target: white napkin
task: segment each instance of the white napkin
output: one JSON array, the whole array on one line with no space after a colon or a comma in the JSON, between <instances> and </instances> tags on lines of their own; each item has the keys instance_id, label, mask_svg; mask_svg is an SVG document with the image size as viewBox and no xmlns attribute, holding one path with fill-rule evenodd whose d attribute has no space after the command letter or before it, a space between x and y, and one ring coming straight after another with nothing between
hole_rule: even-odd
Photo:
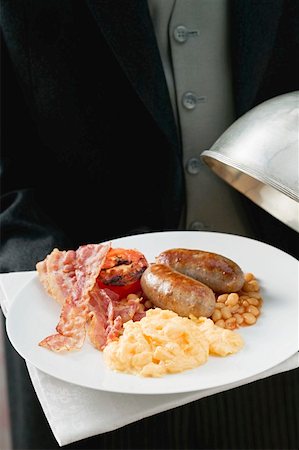
<instances>
[{"instance_id":1,"label":"white napkin","mask_svg":"<svg viewBox=\"0 0 299 450\"><path fill-rule=\"evenodd\" d=\"M216 388L181 394L153 395L134 395L113 393L84 388L61 381L40 371L28 362L27 367L35 390L51 429L59 445L63 446L82 439L117 429L128 424L150 416L226 390L296 368L299 364L298 353L282 363L257 375L238 382ZM9 307L17 293L31 280L36 272L17 272L19 273L0 274L0 305L5 316L8 311Z\"/></svg>"}]
</instances>

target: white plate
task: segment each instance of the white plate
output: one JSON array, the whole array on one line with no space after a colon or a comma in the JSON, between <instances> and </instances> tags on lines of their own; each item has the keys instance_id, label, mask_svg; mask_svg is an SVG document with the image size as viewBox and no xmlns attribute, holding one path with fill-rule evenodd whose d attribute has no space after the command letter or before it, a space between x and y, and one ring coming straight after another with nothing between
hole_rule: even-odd
<instances>
[{"instance_id":1,"label":"white plate","mask_svg":"<svg viewBox=\"0 0 299 450\"><path fill-rule=\"evenodd\" d=\"M113 247L135 248L144 253L149 262L153 262L155 257L162 251L174 247L195 248L219 253L237 262L245 272L253 272L260 280L264 302L261 316L254 326L238 329L245 341L245 347L237 354L227 357L210 357L205 365L179 374L169 375L162 378L146 378L114 372L105 366L100 352L93 348L87 340L80 351L58 354L39 347L37 343L47 336L54 333L60 314L60 306L44 292L37 276L18 294L9 311L6 323L8 336L13 345L20 355L39 369L59 379L85 387L112 392L143 394L166 394L187 392L210 388L242 380L266 370L280 363L298 351L298 263L295 258L271 246L248 238L228 234L193 231L195 232L165 232L144 234L117 239L112 242Z\"/></svg>"}]
</instances>

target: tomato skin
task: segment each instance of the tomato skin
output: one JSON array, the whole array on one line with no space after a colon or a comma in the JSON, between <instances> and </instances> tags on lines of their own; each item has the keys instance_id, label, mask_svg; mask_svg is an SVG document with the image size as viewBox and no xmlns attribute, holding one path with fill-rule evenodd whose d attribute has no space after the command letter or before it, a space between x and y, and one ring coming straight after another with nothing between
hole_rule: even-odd
<instances>
[{"instance_id":1,"label":"tomato skin","mask_svg":"<svg viewBox=\"0 0 299 450\"><path fill-rule=\"evenodd\" d=\"M120 296L120 298L124 298L128 296L130 294L134 293L134 294L141 291L140 279L136 280L135 282L120 286L116 285L108 284L104 284L98 277L97 282L99 288L104 289L108 289L114 292Z\"/></svg>"}]
</instances>

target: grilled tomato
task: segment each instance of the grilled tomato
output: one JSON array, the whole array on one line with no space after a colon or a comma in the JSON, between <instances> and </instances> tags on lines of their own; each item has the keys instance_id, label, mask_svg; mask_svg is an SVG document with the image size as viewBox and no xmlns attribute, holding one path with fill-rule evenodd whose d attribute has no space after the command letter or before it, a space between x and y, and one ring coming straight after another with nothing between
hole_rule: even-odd
<instances>
[{"instance_id":1,"label":"grilled tomato","mask_svg":"<svg viewBox=\"0 0 299 450\"><path fill-rule=\"evenodd\" d=\"M141 291L140 280L142 274L148 266L148 262L143 254L135 249L111 248L108 253L97 280L97 282L100 288L107 288L115 292L122 298L131 293L135 293Z\"/></svg>"}]
</instances>

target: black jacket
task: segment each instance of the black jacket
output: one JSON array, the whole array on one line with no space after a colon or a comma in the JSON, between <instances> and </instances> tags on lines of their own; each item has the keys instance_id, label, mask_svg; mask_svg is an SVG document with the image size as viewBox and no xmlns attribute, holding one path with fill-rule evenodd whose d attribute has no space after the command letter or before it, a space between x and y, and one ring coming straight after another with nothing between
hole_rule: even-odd
<instances>
[{"instance_id":1,"label":"black jacket","mask_svg":"<svg viewBox=\"0 0 299 450\"><path fill-rule=\"evenodd\" d=\"M30 269L56 245L60 248L73 247L86 242L95 242L141 231L176 229L184 201L184 179L181 161L181 149L153 29L146 1L70 0L1 0L2 56L2 166L1 264L1 272ZM252 1L232 0L230 4L230 19L235 101L238 116L266 99L298 88L298 73L297 69L298 39L296 32L298 3L294 1ZM268 227L263 235L264 220L254 217L261 212L248 202L248 213L256 227L257 238L269 240ZM286 226L282 234L290 232ZM278 222L267 217L272 224Z\"/></svg>"}]
</instances>

